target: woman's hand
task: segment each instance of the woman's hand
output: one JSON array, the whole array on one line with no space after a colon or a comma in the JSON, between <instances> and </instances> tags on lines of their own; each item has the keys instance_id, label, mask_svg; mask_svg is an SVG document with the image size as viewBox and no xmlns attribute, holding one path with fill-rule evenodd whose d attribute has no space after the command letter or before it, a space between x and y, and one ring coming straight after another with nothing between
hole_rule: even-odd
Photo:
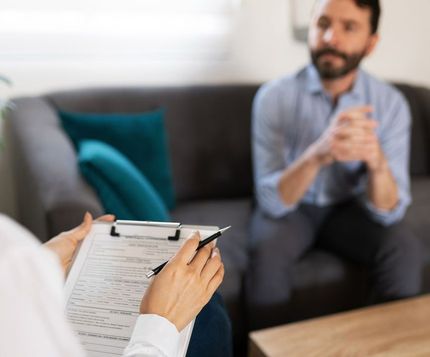
<instances>
[{"instance_id":1,"label":"woman's hand","mask_svg":"<svg viewBox=\"0 0 430 357\"><path fill-rule=\"evenodd\" d=\"M177 253L168 263L159 274L154 277L143 298L140 307L140 313L145 314L156 314L166 318L175 325L179 332L191 322L207 303L223 280L224 274L224 268L218 248L214 248L214 244L208 244L196 252L200 239L199 233L195 233L186 241Z\"/></svg>"},{"instance_id":2,"label":"woman's hand","mask_svg":"<svg viewBox=\"0 0 430 357\"><path fill-rule=\"evenodd\" d=\"M77 247L79 242L84 239L89 232L91 228L93 221L91 214L88 211L84 216L83 222L78 226L71 230L61 233L48 241L43 245L47 248L54 252L59 258L63 269L66 274L70 266L72 259ZM105 215L98 218L97 220L100 221L113 222L116 216L111 215Z\"/></svg>"}]
</instances>

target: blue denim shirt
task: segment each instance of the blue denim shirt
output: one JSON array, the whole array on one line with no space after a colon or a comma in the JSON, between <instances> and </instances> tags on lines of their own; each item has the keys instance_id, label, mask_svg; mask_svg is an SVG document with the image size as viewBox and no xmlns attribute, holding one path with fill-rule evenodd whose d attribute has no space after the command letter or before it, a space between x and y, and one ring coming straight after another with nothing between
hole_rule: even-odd
<instances>
[{"instance_id":1,"label":"blue denim shirt","mask_svg":"<svg viewBox=\"0 0 430 357\"><path fill-rule=\"evenodd\" d=\"M352 89L339 97L336 106L330 96L324 89L315 68L309 65L295 74L272 81L261 87L254 100L252 128L254 171L257 199L260 207L269 215L276 218L282 217L295 209L300 202L321 206L331 205L354 197L359 199L377 222L388 225L398 221L403 217L407 207L410 203L409 156L411 122L408 104L400 92L393 87L360 70ZM282 201L278 191L279 180L285 169L301 156L306 149L319 138L334 117L341 112L354 106L371 105L375 110L370 116L379 122L376 132L392 173L397 183L399 198L397 206L389 211L378 210L367 197L367 171L363 162L336 162L321 169L318 175L301 200L296 205L287 205Z\"/></svg>"}]
</instances>

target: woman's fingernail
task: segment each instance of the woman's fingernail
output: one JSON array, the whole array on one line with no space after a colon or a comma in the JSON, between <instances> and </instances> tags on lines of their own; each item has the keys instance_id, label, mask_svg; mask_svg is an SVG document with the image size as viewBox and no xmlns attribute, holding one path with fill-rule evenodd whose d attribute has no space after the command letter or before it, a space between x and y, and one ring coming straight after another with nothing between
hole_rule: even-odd
<instances>
[{"instance_id":1,"label":"woman's fingernail","mask_svg":"<svg viewBox=\"0 0 430 357\"><path fill-rule=\"evenodd\" d=\"M212 258L214 257L218 255L219 255L219 250L218 248L214 248L213 247L211 256Z\"/></svg>"}]
</instances>

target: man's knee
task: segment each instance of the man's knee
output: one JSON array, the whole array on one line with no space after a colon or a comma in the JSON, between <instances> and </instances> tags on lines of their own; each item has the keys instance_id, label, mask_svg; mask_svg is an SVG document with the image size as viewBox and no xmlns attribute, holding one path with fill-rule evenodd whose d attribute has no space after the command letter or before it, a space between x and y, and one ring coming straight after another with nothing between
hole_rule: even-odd
<instances>
[{"instance_id":1,"label":"man's knee","mask_svg":"<svg viewBox=\"0 0 430 357\"><path fill-rule=\"evenodd\" d=\"M408 227L401 223L388 228L381 240L378 252L375 258L375 269L381 293L389 298L399 298L417 295L420 291L421 287L422 259L422 251L420 242L408 228Z\"/></svg>"},{"instance_id":2,"label":"man's knee","mask_svg":"<svg viewBox=\"0 0 430 357\"><path fill-rule=\"evenodd\" d=\"M292 264L284 250L277 243L277 239L267 239L260 242L251 249L249 257L249 265L246 274L245 287L246 285L248 303L251 305L270 305L275 303L284 302L288 300L290 294L289 271Z\"/></svg>"},{"instance_id":3,"label":"man's knee","mask_svg":"<svg viewBox=\"0 0 430 357\"><path fill-rule=\"evenodd\" d=\"M416 266L421 265L421 251L422 251L420 242L410 230L407 226L402 223L401 223L388 227L382 236L377 255L377 258L389 260L398 265L411 265Z\"/></svg>"},{"instance_id":4,"label":"man's knee","mask_svg":"<svg viewBox=\"0 0 430 357\"><path fill-rule=\"evenodd\" d=\"M250 245L249 258L249 268L247 272L246 284L249 298L251 303L267 305L287 302L290 295L290 278L292 265L304 254L311 244L313 237L313 233L310 226L300 214L295 212L285 217L278 219L273 219L266 216L261 210L257 210L254 214L252 220L251 229L252 241Z\"/></svg>"},{"instance_id":5,"label":"man's knee","mask_svg":"<svg viewBox=\"0 0 430 357\"><path fill-rule=\"evenodd\" d=\"M256 209L251 220L250 231L250 242L249 246L251 254L259 255L264 254L270 255L272 261L278 255L282 255L284 260L296 260L310 247L314 239L314 229L306 217L299 212L293 212L284 217L278 219L274 219L267 216L260 209Z\"/></svg>"},{"instance_id":6,"label":"man's knee","mask_svg":"<svg viewBox=\"0 0 430 357\"><path fill-rule=\"evenodd\" d=\"M291 271L294 264L311 246L315 238L315 227L306 215L299 211L293 212L279 219L273 219L265 215L261 210L257 209L254 213L251 224L250 260L246 278L247 302L249 314L249 321L251 328L259 328L276 324L283 321L283 312L291 294Z\"/></svg>"}]
</instances>

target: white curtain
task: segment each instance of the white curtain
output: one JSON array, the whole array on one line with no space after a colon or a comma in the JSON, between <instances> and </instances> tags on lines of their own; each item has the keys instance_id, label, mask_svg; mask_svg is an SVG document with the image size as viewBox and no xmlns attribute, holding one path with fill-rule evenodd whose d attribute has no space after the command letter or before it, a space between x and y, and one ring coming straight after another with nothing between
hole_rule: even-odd
<instances>
[{"instance_id":1,"label":"white curtain","mask_svg":"<svg viewBox=\"0 0 430 357\"><path fill-rule=\"evenodd\" d=\"M239 6L239 0L67 0L2 0L0 15L0 49L4 60L43 60L47 58L51 60L90 59L112 61L117 59L138 61L142 59L156 60L222 56L227 49L233 19Z\"/></svg>"}]
</instances>

